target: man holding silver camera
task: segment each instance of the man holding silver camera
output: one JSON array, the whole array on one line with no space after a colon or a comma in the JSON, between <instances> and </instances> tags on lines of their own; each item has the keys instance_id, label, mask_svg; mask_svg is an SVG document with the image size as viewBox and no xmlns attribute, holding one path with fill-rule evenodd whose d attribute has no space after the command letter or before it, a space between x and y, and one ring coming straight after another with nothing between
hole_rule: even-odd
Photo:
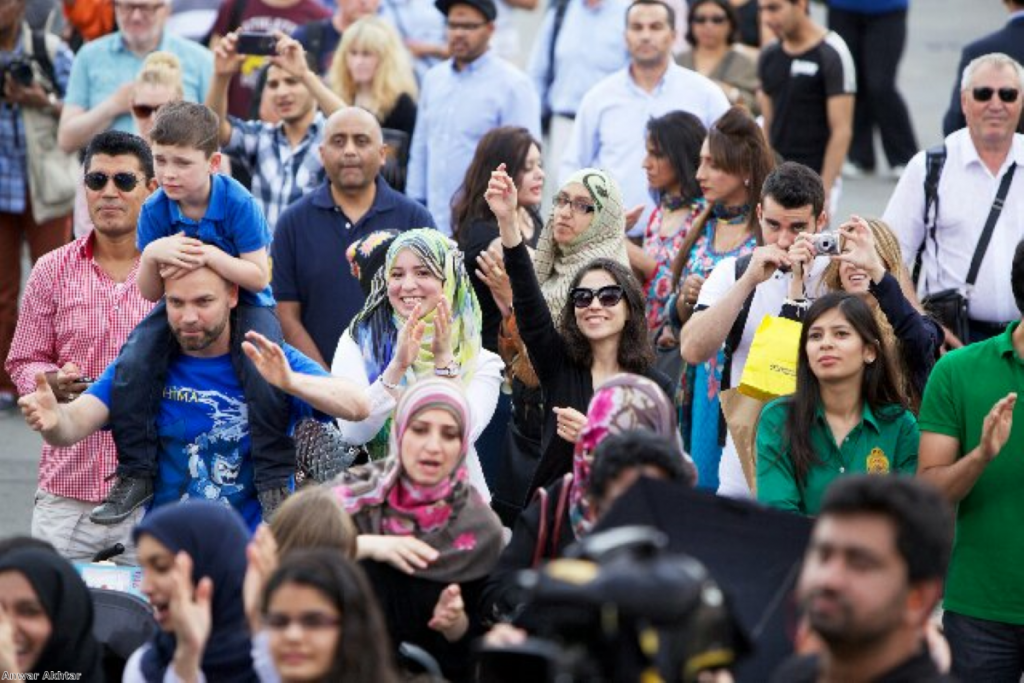
<instances>
[{"instance_id":1,"label":"man holding silver camera","mask_svg":"<svg viewBox=\"0 0 1024 683\"><path fill-rule=\"evenodd\" d=\"M0 156L0 361L7 356L18 317L18 296L21 283L22 242L27 241L33 263L40 257L67 242L70 236L70 218L75 190L75 162L56 147L57 126L73 58L71 50L55 36L33 31L24 20L26 0L0 0L0 149L5 150ZM9 376L0 367L0 410L14 408L15 388Z\"/></svg>"},{"instance_id":2,"label":"man holding silver camera","mask_svg":"<svg viewBox=\"0 0 1024 683\"><path fill-rule=\"evenodd\" d=\"M729 365L723 372L722 391L728 388L727 375L734 386L739 384L754 335L764 316L779 315L787 298L792 278L803 278L809 291L815 291L820 274L828 263L827 259L814 257L816 251L801 234L817 235L827 223L824 188L820 176L808 167L794 162L785 162L768 175L763 186L757 210L764 244L757 247L749 259L725 258L717 265L702 285L688 286L679 294L694 311L681 333L680 348L683 359L692 365L710 360L725 344ZM719 466L719 494L734 497L752 497L732 437L728 434ZM803 263L810 264L810 271L804 279ZM808 306L804 300L791 302L798 306Z\"/></svg>"}]
</instances>

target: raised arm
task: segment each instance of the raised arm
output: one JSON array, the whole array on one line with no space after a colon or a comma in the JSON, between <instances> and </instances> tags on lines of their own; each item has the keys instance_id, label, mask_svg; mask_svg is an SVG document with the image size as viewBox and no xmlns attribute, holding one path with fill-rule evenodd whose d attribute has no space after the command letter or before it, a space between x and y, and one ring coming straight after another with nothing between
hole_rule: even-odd
<instances>
[{"instance_id":1,"label":"raised arm","mask_svg":"<svg viewBox=\"0 0 1024 683\"><path fill-rule=\"evenodd\" d=\"M82 396L69 404L59 404L45 374L39 372L36 376L36 387L34 392L21 397L18 404L26 422L33 430L39 432L48 444L59 447L71 446L102 428L108 421L109 411L106 405L100 400L88 394Z\"/></svg>"},{"instance_id":2,"label":"raised arm","mask_svg":"<svg viewBox=\"0 0 1024 683\"><path fill-rule=\"evenodd\" d=\"M268 287L270 280L270 267L266 248L262 248L255 251L242 253L236 258L213 245L204 244L202 248L206 258L205 264L224 278L251 292L257 293Z\"/></svg>"},{"instance_id":3,"label":"raised arm","mask_svg":"<svg viewBox=\"0 0 1024 683\"><path fill-rule=\"evenodd\" d=\"M130 110L132 95L134 91L134 82L128 82L121 85L113 94L90 109L66 102L62 110L58 127L58 144L65 153L72 153L84 148L95 135L110 128L116 119Z\"/></svg>"},{"instance_id":4,"label":"raised arm","mask_svg":"<svg viewBox=\"0 0 1024 683\"><path fill-rule=\"evenodd\" d=\"M276 31L278 42L276 47L277 55L270 58L270 62L301 81L308 89L313 96L324 115L329 116L345 105L344 101L326 85L324 81L313 71L309 69L304 48L297 40L288 36L280 31Z\"/></svg>"},{"instance_id":5,"label":"raised arm","mask_svg":"<svg viewBox=\"0 0 1024 683\"><path fill-rule=\"evenodd\" d=\"M224 146L229 143L232 131L232 126L228 117L228 90L232 78L238 72L245 57L237 53L237 33L232 32L217 41L213 50L214 58L214 71L206 97L205 104L216 113L220 121L218 134L220 146Z\"/></svg>"},{"instance_id":6,"label":"raised arm","mask_svg":"<svg viewBox=\"0 0 1024 683\"><path fill-rule=\"evenodd\" d=\"M285 392L304 401L320 412L347 420L363 420L369 415L370 405L365 391L344 379L328 376L315 376L293 371L282 348L255 331L249 331L243 344L243 350L266 381Z\"/></svg>"}]
</instances>

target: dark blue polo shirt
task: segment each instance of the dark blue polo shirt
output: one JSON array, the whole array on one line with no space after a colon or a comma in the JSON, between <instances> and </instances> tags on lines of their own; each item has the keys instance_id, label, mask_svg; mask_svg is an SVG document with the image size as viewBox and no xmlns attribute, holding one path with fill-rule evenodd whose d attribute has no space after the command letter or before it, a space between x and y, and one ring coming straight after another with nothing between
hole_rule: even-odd
<instances>
[{"instance_id":1,"label":"dark blue polo shirt","mask_svg":"<svg viewBox=\"0 0 1024 683\"><path fill-rule=\"evenodd\" d=\"M358 281L351 273L344 253L354 241L375 231L391 229L401 231L424 227L436 227L434 220L424 206L393 190L381 177L376 182L377 194L369 211L356 223L352 223L334 203L328 181L287 208L277 222L272 249L272 288L277 301L298 301L301 305L301 320L329 367L340 336L363 305L364 297Z\"/></svg>"}]
</instances>

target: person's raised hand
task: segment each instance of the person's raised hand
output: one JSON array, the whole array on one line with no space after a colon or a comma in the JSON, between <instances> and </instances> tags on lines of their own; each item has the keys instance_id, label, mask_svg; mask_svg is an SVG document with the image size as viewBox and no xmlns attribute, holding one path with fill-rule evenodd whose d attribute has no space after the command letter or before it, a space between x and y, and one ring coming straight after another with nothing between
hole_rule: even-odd
<instances>
[{"instance_id":1,"label":"person's raised hand","mask_svg":"<svg viewBox=\"0 0 1024 683\"><path fill-rule=\"evenodd\" d=\"M357 539L357 553L360 558L365 557L376 561L389 564L402 572L412 575L418 570L426 568L439 557L438 551L423 541L411 536L365 535L360 535Z\"/></svg>"},{"instance_id":2,"label":"person's raised hand","mask_svg":"<svg viewBox=\"0 0 1024 683\"><path fill-rule=\"evenodd\" d=\"M428 623L428 627L439 632L450 642L454 642L462 638L468 628L469 624L460 586L453 582L442 591L435 606L432 618Z\"/></svg>"},{"instance_id":3,"label":"person's raised hand","mask_svg":"<svg viewBox=\"0 0 1024 683\"><path fill-rule=\"evenodd\" d=\"M477 276L489 289L503 316L507 316L511 311L513 299L513 294L510 281L507 273L502 266L503 262L500 253L496 253L488 249L480 253L477 257L477 268L475 272Z\"/></svg>"},{"instance_id":4,"label":"person's raised hand","mask_svg":"<svg viewBox=\"0 0 1024 683\"><path fill-rule=\"evenodd\" d=\"M851 219L840 227L839 231L843 238L843 252L839 255L833 256L831 260L849 263L856 268L867 272L872 281L878 283L884 276L886 271L885 266L876 249L874 235L867 221L857 216L851 216Z\"/></svg>"},{"instance_id":5,"label":"person's raised hand","mask_svg":"<svg viewBox=\"0 0 1024 683\"><path fill-rule=\"evenodd\" d=\"M556 431L557 435L570 443L575 444L578 440L581 433L587 422L586 415L571 407L559 408L561 407L553 407L552 409L556 416Z\"/></svg>"},{"instance_id":6,"label":"person's raised hand","mask_svg":"<svg viewBox=\"0 0 1024 683\"><path fill-rule=\"evenodd\" d=\"M221 39L213 50L214 56L214 73L217 75L228 76L232 76L239 71L246 57L237 52L237 46L238 36L237 32L230 32Z\"/></svg>"},{"instance_id":7,"label":"person's raised hand","mask_svg":"<svg viewBox=\"0 0 1024 683\"><path fill-rule=\"evenodd\" d=\"M431 342L431 348L436 368L447 368L453 360L452 352L453 344L452 338L453 322L450 304L445 296L441 296L436 306L433 322L433 336Z\"/></svg>"},{"instance_id":8,"label":"person's raised hand","mask_svg":"<svg viewBox=\"0 0 1024 683\"><path fill-rule=\"evenodd\" d=\"M118 87L112 95L108 97L106 101L116 115L126 114L130 112L135 91L135 84L134 80L124 83Z\"/></svg>"},{"instance_id":9,"label":"person's raised hand","mask_svg":"<svg viewBox=\"0 0 1024 683\"><path fill-rule=\"evenodd\" d=\"M18 404L25 420L31 429L38 432L46 432L56 427L59 421L59 409L58 401L44 373L40 372L36 376L36 388L33 393L25 395L18 399Z\"/></svg>"},{"instance_id":10,"label":"person's raised hand","mask_svg":"<svg viewBox=\"0 0 1024 683\"><path fill-rule=\"evenodd\" d=\"M248 562L243 584L243 602L251 633L256 633L260 627L261 604L264 588L269 577L276 569L278 565L278 549L276 541L269 527L265 523L261 523L257 528L246 550L246 554Z\"/></svg>"},{"instance_id":11,"label":"person's raised hand","mask_svg":"<svg viewBox=\"0 0 1024 683\"><path fill-rule=\"evenodd\" d=\"M518 193L514 182L507 172L505 163L501 163L492 173L485 195L486 200L493 213L500 223L514 219L518 206Z\"/></svg>"},{"instance_id":12,"label":"person's raised hand","mask_svg":"<svg viewBox=\"0 0 1024 683\"><path fill-rule=\"evenodd\" d=\"M212 626L212 603L213 583L209 577L203 577L194 587L192 582L193 564L192 558L184 551L179 551L176 555L171 570L172 586L168 609L169 622L176 638L175 670L179 677L188 680L193 667L197 669L210 635ZM185 670L179 671L179 661Z\"/></svg>"},{"instance_id":13,"label":"person's raised hand","mask_svg":"<svg viewBox=\"0 0 1024 683\"><path fill-rule=\"evenodd\" d=\"M790 265L790 259L786 251L775 245L766 245L757 247L753 251L749 265L741 278L754 286L766 281L779 269Z\"/></svg>"},{"instance_id":14,"label":"person's raised hand","mask_svg":"<svg viewBox=\"0 0 1024 683\"><path fill-rule=\"evenodd\" d=\"M282 69L291 75L301 79L309 70L305 49L297 40L278 30L273 33L277 40L276 47L277 54L269 57L269 62Z\"/></svg>"},{"instance_id":15,"label":"person's raised hand","mask_svg":"<svg viewBox=\"0 0 1024 683\"><path fill-rule=\"evenodd\" d=\"M18 663L14 620L6 607L0 601L0 672L14 675L22 673Z\"/></svg>"},{"instance_id":16,"label":"person's raised hand","mask_svg":"<svg viewBox=\"0 0 1024 683\"><path fill-rule=\"evenodd\" d=\"M402 329L398 332L392 364L396 366L399 375L403 374L414 362L418 356L426 325L420 318L421 304L417 303L412 310Z\"/></svg>"},{"instance_id":17,"label":"person's raised hand","mask_svg":"<svg viewBox=\"0 0 1024 683\"><path fill-rule=\"evenodd\" d=\"M287 392L291 388L294 377L292 370L281 346L271 341L256 331L251 330L245 334L245 340L242 344L242 349L264 379L273 386Z\"/></svg>"},{"instance_id":18,"label":"person's raised hand","mask_svg":"<svg viewBox=\"0 0 1024 683\"><path fill-rule=\"evenodd\" d=\"M1007 443L1013 424L1013 412L1017 398L1017 392L1011 392L996 403L985 417L983 422L981 438L979 444L982 456L987 463L993 460Z\"/></svg>"}]
</instances>

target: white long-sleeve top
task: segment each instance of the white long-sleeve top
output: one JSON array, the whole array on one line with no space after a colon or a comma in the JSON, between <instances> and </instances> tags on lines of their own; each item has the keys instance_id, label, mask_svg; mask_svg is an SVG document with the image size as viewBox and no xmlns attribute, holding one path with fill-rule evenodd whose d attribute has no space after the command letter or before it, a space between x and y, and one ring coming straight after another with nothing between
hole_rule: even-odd
<instances>
[{"instance_id":1,"label":"white long-sleeve top","mask_svg":"<svg viewBox=\"0 0 1024 683\"><path fill-rule=\"evenodd\" d=\"M368 442L378 433L398 403L388 390L379 382L370 383L365 367L361 350L347 329L341 336L331 367L332 374L350 381L366 389L371 404L369 416L364 420L355 422L341 419L336 420L343 439L349 444L363 444ZM504 364L498 355L481 347L473 368L463 368L464 372L471 372L472 376L468 384L464 386L471 417L470 437L472 444L467 455L467 464L471 482L489 503L490 495L475 447L476 441L488 425L494 413L499 396ZM405 378L407 383L414 382L416 378L410 369Z\"/></svg>"}]
</instances>

